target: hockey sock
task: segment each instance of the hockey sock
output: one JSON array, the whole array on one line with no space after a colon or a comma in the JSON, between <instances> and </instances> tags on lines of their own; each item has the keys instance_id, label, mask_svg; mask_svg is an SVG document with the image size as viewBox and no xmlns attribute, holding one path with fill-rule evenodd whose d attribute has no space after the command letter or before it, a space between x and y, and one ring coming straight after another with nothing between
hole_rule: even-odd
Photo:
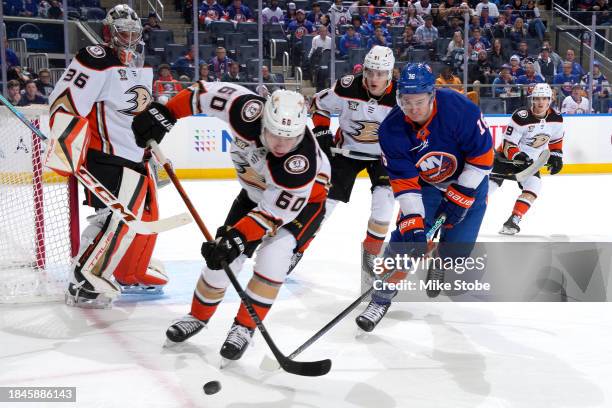
<instances>
[{"instance_id":1,"label":"hockey sock","mask_svg":"<svg viewBox=\"0 0 612 408\"><path fill-rule=\"evenodd\" d=\"M514 215L518 215L521 219L527 212L536 198L535 194L530 192L524 191L517 199L514 206L512 213Z\"/></svg>"},{"instance_id":2,"label":"hockey sock","mask_svg":"<svg viewBox=\"0 0 612 408\"><path fill-rule=\"evenodd\" d=\"M200 320L207 322L212 317L223 298L225 293L225 288L216 288L207 283L203 277L200 278L194 292L190 314Z\"/></svg>"},{"instance_id":3,"label":"hockey sock","mask_svg":"<svg viewBox=\"0 0 612 408\"><path fill-rule=\"evenodd\" d=\"M254 272L253 276L249 282L245 291L256 313L260 320L264 320L274 301L283 282L273 281L264 276ZM237 323L252 329L257 326L250 316L245 306L241 303L240 307L235 320Z\"/></svg>"}]
</instances>

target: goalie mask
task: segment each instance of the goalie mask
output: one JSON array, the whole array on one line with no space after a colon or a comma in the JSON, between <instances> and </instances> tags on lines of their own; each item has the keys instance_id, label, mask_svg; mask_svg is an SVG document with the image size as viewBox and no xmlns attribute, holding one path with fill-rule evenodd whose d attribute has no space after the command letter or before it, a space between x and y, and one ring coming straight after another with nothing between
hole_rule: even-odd
<instances>
[{"instance_id":1,"label":"goalie mask","mask_svg":"<svg viewBox=\"0 0 612 408\"><path fill-rule=\"evenodd\" d=\"M143 54L144 44L142 41L142 33L143 29L139 17L128 5L121 4L112 8L103 21L104 27L104 39L116 52L121 63L127 66L142 67L144 60Z\"/></svg>"}]
</instances>

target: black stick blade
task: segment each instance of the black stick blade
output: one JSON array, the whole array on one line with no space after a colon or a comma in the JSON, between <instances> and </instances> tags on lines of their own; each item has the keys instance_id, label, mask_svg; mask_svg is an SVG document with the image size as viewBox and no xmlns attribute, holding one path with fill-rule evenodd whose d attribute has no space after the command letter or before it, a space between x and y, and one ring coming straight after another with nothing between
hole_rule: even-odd
<instances>
[{"instance_id":1,"label":"black stick blade","mask_svg":"<svg viewBox=\"0 0 612 408\"><path fill-rule=\"evenodd\" d=\"M285 357L285 358L278 359L279 364L286 372L297 375L315 377L327 374L330 370L333 362L329 359L326 359L318 361L305 362L295 361Z\"/></svg>"}]
</instances>

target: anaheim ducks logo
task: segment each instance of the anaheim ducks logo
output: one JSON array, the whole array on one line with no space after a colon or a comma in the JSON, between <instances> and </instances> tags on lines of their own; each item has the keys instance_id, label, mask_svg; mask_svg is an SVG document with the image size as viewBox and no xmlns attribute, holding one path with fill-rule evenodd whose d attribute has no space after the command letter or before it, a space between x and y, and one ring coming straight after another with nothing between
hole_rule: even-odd
<instances>
[{"instance_id":1,"label":"anaheim ducks logo","mask_svg":"<svg viewBox=\"0 0 612 408\"><path fill-rule=\"evenodd\" d=\"M546 134L538 134L533 137L533 138L530 144L528 145L534 148L538 148L548 143L550 136Z\"/></svg>"},{"instance_id":2,"label":"anaheim ducks logo","mask_svg":"<svg viewBox=\"0 0 612 408\"><path fill-rule=\"evenodd\" d=\"M134 116L141 112L145 110L147 106L151 103L153 99L151 94L149 90L143 86L138 85L131 88L124 93L128 95L133 95L133 97L126 102L134 104L129 108L118 111L124 114L130 116Z\"/></svg>"},{"instance_id":3,"label":"anaheim ducks logo","mask_svg":"<svg viewBox=\"0 0 612 408\"><path fill-rule=\"evenodd\" d=\"M417 169L419 170L420 176L426 182L433 184L439 183L449 178L454 174L457 168L457 160L455 156L446 152L433 151L435 152L430 152L423 156L416 164Z\"/></svg>"},{"instance_id":4,"label":"anaheim ducks logo","mask_svg":"<svg viewBox=\"0 0 612 408\"><path fill-rule=\"evenodd\" d=\"M238 177L244 182L249 185L257 189L261 190L265 190L266 186L265 179L252 168L248 164L244 163L234 162L234 165L237 172Z\"/></svg>"},{"instance_id":5,"label":"anaheim ducks logo","mask_svg":"<svg viewBox=\"0 0 612 408\"><path fill-rule=\"evenodd\" d=\"M352 131L344 132L358 142L366 144L378 143L378 130L381 123L374 121L353 121Z\"/></svg>"}]
</instances>

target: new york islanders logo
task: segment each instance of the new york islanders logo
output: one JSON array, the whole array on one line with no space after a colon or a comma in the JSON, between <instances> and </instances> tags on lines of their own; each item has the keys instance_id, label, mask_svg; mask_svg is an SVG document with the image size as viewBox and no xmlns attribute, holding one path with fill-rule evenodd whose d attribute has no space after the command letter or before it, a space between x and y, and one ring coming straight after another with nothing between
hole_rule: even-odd
<instances>
[{"instance_id":1,"label":"new york islanders logo","mask_svg":"<svg viewBox=\"0 0 612 408\"><path fill-rule=\"evenodd\" d=\"M457 169L457 158L452 154L445 152L433 151L435 152L430 152L423 156L416 164L417 169L419 170L420 176L423 180L429 183L434 184L440 183L452 176Z\"/></svg>"}]
</instances>

